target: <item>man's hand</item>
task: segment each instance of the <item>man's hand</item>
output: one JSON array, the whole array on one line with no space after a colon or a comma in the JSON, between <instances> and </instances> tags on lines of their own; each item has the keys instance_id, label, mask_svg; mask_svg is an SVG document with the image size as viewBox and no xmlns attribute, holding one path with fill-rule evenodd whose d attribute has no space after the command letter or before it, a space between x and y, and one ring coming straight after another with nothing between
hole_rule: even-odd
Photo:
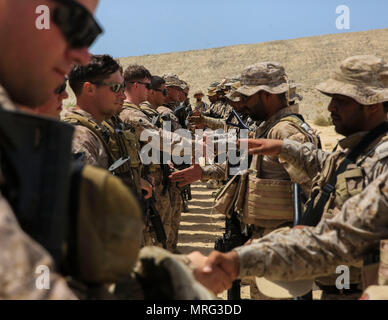
<instances>
[{"instance_id":1,"label":"man's hand","mask_svg":"<svg viewBox=\"0 0 388 320\"><path fill-rule=\"evenodd\" d=\"M194 271L194 275L197 280L198 281L210 290L216 293L220 293L226 290L231 288L233 281L237 278L238 274L239 267L238 256L237 252L233 251L226 253L222 253L217 251L213 251L204 263L204 266Z\"/></svg>"},{"instance_id":2,"label":"man's hand","mask_svg":"<svg viewBox=\"0 0 388 320\"><path fill-rule=\"evenodd\" d=\"M220 293L227 289L231 288L233 282L225 271L218 267L214 265L214 272L209 273L202 271L207 262L208 258L199 252L192 252L186 256L191 260L192 266L196 269L194 269L193 273L197 281L203 285L216 294Z\"/></svg>"},{"instance_id":3,"label":"man's hand","mask_svg":"<svg viewBox=\"0 0 388 320\"><path fill-rule=\"evenodd\" d=\"M188 117L187 119L191 127L195 128L196 129L204 129L206 126L205 119L203 115L198 111L197 110L193 112L193 115Z\"/></svg>"},{"instance_id":4,"label":"man's hand","mask_svg":"<svg viewBox=\"0 0 388 320\"><path fill-rule=\"evenodd\" d=\"M194 164L188 168L177 172L172 173L169 177L170 178L172 183L178 183L178 187L183 187L186 185L190 184L199 180L202 178L202 169L199 164Z\"/></svg>"},{"instance_id":5,"label":"man's hand","mask_svg":"<svg viewBox=\"0 0 388 320\"><path fill-rule=\"evenodd\" d=\"M141 189L147 193L144 195L144 199L150 199L152 196L153 191L153 187L151 183L146 180L142 178L140 178Z\"/></svg>"},{"instance_id":6,"label":"man's hand","mask_svg":"<svg viewBox=\"0 0 388 320\"><path fill-rule=\"evenodd\" d=\"M248 152L251 156L256 154L261 155L276 156L280 154L283 145L283 141L282 140L270 139L240 139L237 143L239 147L239 145L245 143L249 144L248 145Z\"/></svg>"}]
</instances>

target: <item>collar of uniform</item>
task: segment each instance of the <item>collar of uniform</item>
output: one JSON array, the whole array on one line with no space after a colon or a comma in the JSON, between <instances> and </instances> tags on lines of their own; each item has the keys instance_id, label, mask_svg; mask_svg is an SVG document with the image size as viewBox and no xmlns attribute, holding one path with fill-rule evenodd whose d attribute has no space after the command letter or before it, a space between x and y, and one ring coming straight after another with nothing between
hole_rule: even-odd
<instances>
[{"instance_id":1,"label":"collar of uniform","mask_svg":"<svg viewBox=\"0 0 388 320\"><path fill-rule=\"evenodd\" d=\"M367 133L368 132L357 132L339 141L339 146L344 150L350 148L348 149L352 149L360 143L362 139Z\"/></svg>"},{"instance_id":2,"label":"collar of uniform","mask_svg":"<svg viewBox=\"0 0 388 320\"><path fill-rule=\"evenodd\" d=\"M139 106L142 108L147 109L155 113L157 113L156 108L154 108L154 107L150 102L146 101L142 102Z\"/></svg>"},{"instance_id":3,"label":"collar of uniform","mask_svg":"<svg viewBox=\"0 0 388 320\"><path fill-rule=\"evenodd\" d=\"M140 110L140 107L133 103L128 101L124 101L123 108L123 109L126 108L131 108L135 109Z\"/></svg>"},{"instance_id":4,"label":"collar of uniform","mask_svg":"<svg viewBox=\"0 0 388 320\"><path fill-rule=\"evenodd\" d=\"M67 114L67 112L79 115L85 118L98 124L98 123L94 117L91 114L84 110L77 107L71 107L67 109L66 112Z\"/></svg>"},{"instance_id":5,"label":"collar of uniform","mask_svg":"<svg viewBox=\"0 0 388 320\"><path fill-rule=\"evenodd\" d=\"M274 123L275 123L280 119L288 115L295 113L295 109L296 111L298 109L298 105L293 105L293 106L280 109L279 111L272 116L266 121L260 124L260 125L257 130L257 134L260 135L261 132L265 132L268 129L272 127Z\"/></svg>"},{"instance_id":6,"label":"collar of uniform","mask_svg":"<svg viewBox=\"0 0 388 320\"><path fill-rule=\"evenodd\" d=\"M6 110L13 111L17 110L14 104L10 99L5 89L0 85L0 107Z\"/></svg>"}]
</instances>

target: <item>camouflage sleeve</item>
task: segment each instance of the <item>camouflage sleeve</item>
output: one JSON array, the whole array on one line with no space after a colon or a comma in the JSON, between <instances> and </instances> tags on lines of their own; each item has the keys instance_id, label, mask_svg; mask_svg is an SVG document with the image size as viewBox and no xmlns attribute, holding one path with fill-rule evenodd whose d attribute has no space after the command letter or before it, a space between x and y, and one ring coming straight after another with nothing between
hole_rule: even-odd
<instances>
[{"instance_id":1,"label":"camouflage sleeve","mask_svg":"<svg viewBox=\"0 0 388 320\"><path fill-rule=\"evenodd\" d=\"M1 196L0 201L0 295L0 299L21 299L25 300L56 299L60 300L71 299L77 299L68 287L64 279L53 271L54 267L53 262L48 253L38 244L24 233L19 226L17 221L10 207L5 199ZM49 279L49 288L38 289L36 284L40 275L39 266L46 266L50 270Z\"/></svg>"},{"instance_id":2,"label":"camouflage sleeve","mask_svg":"<svg viewBox=\"0 0 388 320\"><path fill-rule=\"evenodd\" d=\"M270 130L268 134L268 139L278 139L283 140L287 139L293 141L295 141L302 144L311 141L307 133L305 134L291 123L287 121L281 121ZM289 175L292 181L297 183L303 186L306 191L310 191L311 185L312 177L307 174L304 167L301 169L288 162L284 161L285 160L279 157L279 163L282 165Z\"/></svg>"},{"instance_id":3,"label":"camouflage sleeve","mask_svg":"<svg viewBox=\"0 0 388 320\"><path fill-rule=\"evenodd\" d=\"M205 125L210 129L215 130L220 129L224 129L226 124L225 121L225 120L217 118L207 117L205 115Z\"/></svg>"},{"instance_id":4,"label":"camouflage sleeve","mask_svg":"<svg viewBox=\"0 0 388 320\"><path fill-rule=\"evenodd\" d=\"M226 165L222 164L212 164L214 165L210 165L202 167L203 172L202 175L201 182L205 182L212 179L217 180L224 180L225 178Z\"/></svg>"},{"instance_id":5,"label":"camouflage sleeve","mask_svg":"<svg viewBox=\"0 0 388 320\"><path fill-rule=\"evenodd\" d=\"M135 129L135 133L138 139L140 139L141 133L142 133L144 129L154 130L158 130L158 127L152 124L152 123L147 117L144 113L139 110L132 109L130 110L124 110L120 113L120 117L123 122L131 125Z\"/></svg>"},{"instance_id":6,"label":"camouflage sleeve","mask_svg":"<svg viewBox=\"0 0 388 320\"><path fill-rule=\"evenodd\" d=\"M176 151L177 155L183 155L184 149L187 148L192 148L191 137L183 137L180 135L170 131L158 127L152 123L142 111L134 109L123 110L120 115L121 120L125 123L127 123L134 127L136 136L143 146L147 144L156 151L164 151L170 154Z\"/></svg>"},{"instance_id":7,"label":"camouflage sleeve","mask_svg":"<svg viewBox=\"0 0 388 320\"><path fill-rule=\"evenodd\" d=\"M74 132L72 144L72 153L84 153L84 163L87 164L103 168L107 168L109 162L107 153L103 144L99 138L89 129L83 126L77 125Z\"/></svg>"},{"instance_id":8,"label":"camouflage sleeve","mask_svg":"<svg viewBox=\"0 0 388 320\"><path fill-rule=\"evenodd\" d=\"M281 153L279 155L279 162L286 162L302 172L312 179L320 172L323 166L325 160L329 154L329 153L317 148L315 145L309 142L303 144L299 142L288 139L284 139Z\"/></svg>"},{"instance_id":9,"label":"camouflage sleeve","mask_svg":"<svg viewBox=\"0 0 388 320\"><path fill-rule=\"evenodd\" d=\"M371 248L378 247L379 241L388 238L388 171L381 175L360 194L349 199L335 217L331 219L322 219L317 227L307 227L300 229L280 229L280 231L271 233L265 237L256 241L251 245L237 248L240 264L239 277L254 275L259 276L265 276L273 280L287 280L310 279L329 274L333 274L337 266L345 264L350 265L360 259Z\"/></svg>"},{"instance_id":10,"label":"camouflage sleeve","mask_svg":"<svg viewBox=\"0 0 388 320\"><path fill-rule=\"evenodd\" d=\"M388 141L385 141L379 145L375 150L373 154L365 160L363 164L364 172L368 177L368 181L372 181L384 172L388 170Z\"/></svg>"}]
</instances>

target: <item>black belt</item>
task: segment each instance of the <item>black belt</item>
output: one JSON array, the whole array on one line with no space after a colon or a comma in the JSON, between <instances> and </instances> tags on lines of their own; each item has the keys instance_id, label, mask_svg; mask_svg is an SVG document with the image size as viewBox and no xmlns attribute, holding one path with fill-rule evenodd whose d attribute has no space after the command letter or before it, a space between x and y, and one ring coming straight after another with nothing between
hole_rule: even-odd
<instances>
[{"instance_id":1,"label":"black belt","mask_svg":"<svg viewBox=\"0 0 388 320\"><path fill-rule=\"evenodd\" d=\"M358 287L358 284L350 284L349 287L349 289L339 289L335 286L330 286L318 285L320 289L321 290L325 293L328 294L332 294L345 295L357 293L362 293L362 289L361 291Z\"/></svg>"}]
</instances>

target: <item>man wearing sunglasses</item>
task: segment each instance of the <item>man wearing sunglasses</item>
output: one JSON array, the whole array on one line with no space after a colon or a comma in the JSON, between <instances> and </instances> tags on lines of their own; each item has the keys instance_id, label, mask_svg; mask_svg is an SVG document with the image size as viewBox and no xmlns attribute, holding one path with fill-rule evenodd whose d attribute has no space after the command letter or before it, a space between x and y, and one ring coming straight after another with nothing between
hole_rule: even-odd
<instances>
[{"instance_id":1,"label":"man wearing sunglasses","mask_svg":"<svg viewBox=\"0 0 388 320\"><path fill-rule=\"evenodd\" d=\"M161 106L165 103L167 94L167 88L166 90L165 80L161 77L157 76L153 76L151 80L151 89L149 92L148 97L148 101L152 107L152 108L156 110L159 106Z\"/></svg>"},{"instance_id":2,"label":"man wearing sunglasses","mask_svg":"<svg viewBox=\"0 0 388 320\"><path fill-rule=\"evenodd\" d=\"M69 76L69 82L71 87L77 98L77 106L66 110L63 115L63 120L69 123L75 124L75 132L73 138L73 153L83 152L85 155L84 159L85 163L106 169L108 169L113 161L110 149L108 145L109 141L109 135L106 128L102 124L102 122L109 119L120 110L124 100L123 88L124 82L121 72L121 67L114 59L107 55L99 56L100 55L92 56L90 63L86 66L75 66ZM93 125L99 133L97 134L90 128L84 125L89 123Z\"/></svg>"},{"instance_id":3,"label":"man wearing sunglasses","mask_svg":"<svg viewBox=\"0 0 388 320\"><path fill-rule=\"evenodd\" d=\"M131 159L117 168L113 173L121 177L136 195L141 198L141 190L145 190L148 198L152 195L152 188L148 182L141 178L141 165L139 157L140 146L135 136L123 126L120 128L119 119L115 117L121 110L125 97L123 92L125 86L121 67L110 55L94 55L87 66L75 66L70 75L70 84L77 98L77 106L69 109L64 112L63 120L75 125L75 133L73 139L73 153L84 153L84 163L108 169L118 160L129 158Z\"/></svg>"},{"instance_id":4,"label":"man wearing sunglasses","mask_svg":"<svg viewBox=\"0 0 388 320\"><path fill-rule=\"evenodd\" d=\"M31 1L14 1L0 0L0 74L0 108L3 113L2 118L8 115L12 115L10 122L1 124L2 135L10 141L15 141L16 132L7 129L18 129L18 138L29 139L23 135L24 129L21 125L31 119L16 111L15 104L23 105L33 109L46 104L55 91L63 82L64 77L71 69L73 63L84 64L89 60L88 48L101 31L92 15L97 5L98 0L58 1L49 0ZM1 237L0 246L0 278L2 279L0 287L0 296L4 299L74 299L63 278L56 274L52 259L45 249L22 231L14 213L20 213L18 202L11 201L9 194L3 192L6 188L7 180L2 182L0 205L0 233ZM53 15L59 19L53 19L50 30L41 31L34 27L37 16L35 12L37 5L47 5ZM37 267L42 264L46 265L50 270L50 288L41 290L36 287L35 280ZM75 21L74 15L64 15L63 11L82 13L82 21ZM26 149L25 145L15 145L11 151L19 153ZM1 143L2 154L9 152ZM71 30L71 25L77 25L77 30ZM15 158L11 165L21 159ZM93 25L97 28L93 30L88 27ZM35 157L40 152L35 149ZM67 18L60 21L61 16Z\"/></svg>"}]
</instances>

